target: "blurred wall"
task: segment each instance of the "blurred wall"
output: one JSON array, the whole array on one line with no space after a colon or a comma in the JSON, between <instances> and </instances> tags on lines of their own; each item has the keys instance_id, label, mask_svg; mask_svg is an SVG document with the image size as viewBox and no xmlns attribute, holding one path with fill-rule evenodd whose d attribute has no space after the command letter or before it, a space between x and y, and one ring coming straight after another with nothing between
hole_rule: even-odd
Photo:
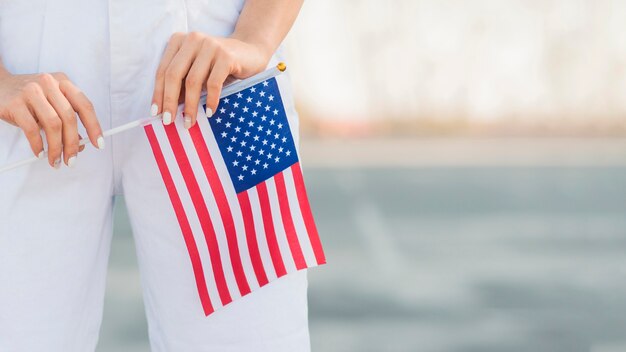
<instances>
[{"instance_id":1,"label":"blurred wall","mask_svg":"<svg viewBox=\"0 0 626 352\"><path fill-rule=\"evenodd\" d=\"M491 121L512 118L620 118L626 111L626 1L614 0L436 0L306 0L301 16L286 43L300 109L315 119L332 121L376 121L384 119L466 119L472 121Z\"/></svg>"}]
</instances>

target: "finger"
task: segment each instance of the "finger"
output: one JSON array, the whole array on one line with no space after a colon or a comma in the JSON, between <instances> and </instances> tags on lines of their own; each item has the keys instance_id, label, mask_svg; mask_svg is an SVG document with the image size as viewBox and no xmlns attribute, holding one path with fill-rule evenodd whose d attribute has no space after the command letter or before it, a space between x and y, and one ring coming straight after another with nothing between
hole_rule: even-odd
<instances>
[{"instance_id":1,"label":"finger","mask_svg":"<svg viewBox=\"0 0 626 352\"><path fill-rule=\"evenodd\" d=\"M85 145L80 144L79 147L79 153L83 151L85 149ZM81 139L82 141L82 137L83 138L81 134L78 135L80 141Z\"/></svg>"},{"instance_id":2,"label":"finger","mask_svg":"<svg viewBox=\"0 0 626 352\"><path fill-rule=\"evenodd\" d=\"M216 61L210 73L207 83L207 96L206 111L207 117L210 117L217 109L223 85L225 81L230 74L231 70L231 60L223 54Z\"/></svg>"},{"instance_id":3,"label":"finger","mask_svg":"<svg viewBox=\"0 0 626 352\"><path fill-rule=\"evenodd\" d=\"M81 122L85 128L90 141L97 149L104 149L105 143L102 133L102 129L97 118L93 104L81 90L68 80L59 81L59 87L61 91L71 105L74 111L78 113Z\"/></svg>"},{"instance_id":4,"label":"finger","mask_svg":"<svg viewBox=\"0 0 626 352\"><path fill-rule=\"evenodd\" d=\"M59 168L61 163L62 141L62 122L55 111L46 98L42 89L38 84L32 82L25 85L24 92L28 105L45 132L48 149L48 160L50 165L55 168Z\"/></svg>"},{"instance_id":5,"label":"finger","mask_svg":"<svg viewBox=\"0 0 626 352\"><path fill-rule=\"evenodd\" d=\"M76 113L72 106L60 90L58 81L50 75L42 75L41 84L45 94L50 104L55 110L62 122L62 134L63 156L64 161L67 166L72 167L76 160L76 155L78 154L79 144L77 120Z\"/></svg>"},{"instance_id":6,"label":"finger","mask_svg":"<svg viewBox=\"0 0 626 352\"><path fill-rule=\"evenodd\" d=\"M200 34L190 33L186 38L177 54L175 56L166 70L165 79L163 101L163 120L164 124L172 123L177 111L179 98L180 98L182 81L188 73L191 66L196 57L198 51L202 45L202 38Z\"/></svg>"},{"instance_id":7,"label":"finger","mask_svg":"<svg viewBox=\"0 0 626 352\"><path fill-rule=\"evenodd\" d=\"M37 123L34 116L31 113L26 104L20 104L15 106L12 112L12 118L14 122L24 133L28 141L35 156L42 158L44 154L43 147L43 142L40 131L40 127Z\"/></svg>"},{"instance_id":8,"label":"finger","mask_svg":"<svg viewBox=\"0 0 626 352\"><path fill-rule=\"evenodd\" d=\"M179 50L183 42L185 35L184 33L174 33L170 39L156 71L155 84L152 101L151 112L151 116L156 116L161 112L165 81L165 72L176 54Z\"/></svg>"},{"instance_id":9,"label":"finger","mask_svg":"<svg viewBox=\"0 0 626 352\"><path fill-rule=\"evenodd\" d=\"M203 86L208 77L214 54L214 52L204 45L199 54L194 61L185 80L185 86L184 90L185 100L184 111L185 127L188 129L196 123L198 112L198 106Z\"/></svg>"}]
</instances>

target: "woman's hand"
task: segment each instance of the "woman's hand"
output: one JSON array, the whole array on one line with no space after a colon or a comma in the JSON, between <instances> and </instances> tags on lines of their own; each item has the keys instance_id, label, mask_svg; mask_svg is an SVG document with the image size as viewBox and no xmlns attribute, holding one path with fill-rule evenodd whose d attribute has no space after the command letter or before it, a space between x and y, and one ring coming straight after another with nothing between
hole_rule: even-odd
<instances>
[{"instance_id":1,"label":"woman's hand","mask_svg":"<svg viewBox=\"0 0 626 352\"><path fill-rule=\"evenodd\" d=\"M101 129L92 104L84 94L62 73L55 73L27 74L13 75L3 70L0 65L0 119L21 128L28 140L34 154L39 157L43 156L44 147L40 129L44 130L48 147L48 163L55 168L60 168L62 154L66 165L72 167L76 160L76 156L79 151L79 136L77 128L77 113L86 130L92 144L100 149L104 148L104 142Z\"/></svg>"},{"instance_id":2,"label":"woman's hand","mask_svg":"<svg viewBox=\"0 0 626 352\"><path fill-rule=\"evenodd\" d=\"M203 87L207 90L207 105L206 114L208 118L216 111L223 84L230 77L240 79L246 78L262 71L268 63L271 56L271 50L233 38L225 38L215 37L196 32L191 33L176 33L170 39L157 71L151 110L152 117L163 112L163 123L167 125L172 123L177 111L179 101L184 101L184 127L189 128L195 124L198 112L198 106Z\"/></svg>"}]
</instances>

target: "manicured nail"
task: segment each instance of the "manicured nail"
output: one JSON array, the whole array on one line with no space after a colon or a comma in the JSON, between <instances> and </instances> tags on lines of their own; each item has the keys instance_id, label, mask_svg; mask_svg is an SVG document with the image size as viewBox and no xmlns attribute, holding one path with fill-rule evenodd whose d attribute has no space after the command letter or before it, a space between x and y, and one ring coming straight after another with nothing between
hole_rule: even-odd
<instances>
[{"instance_id":1,"label":"manicured nail","mask_svg":"<svg viewBox=\"0 0 626 352\"><path fill-rule=\"evenodd\" d=\"M43 159L45 155L45 153L42 149L42 152L41 150L37 156L38 159Z\"/></svg>"},{"instance_id":2,"label":"manicured nail","mask_svg":"<svg viewBox=\"0 0 626 352\"><path fill-rule=\"evenodd\" d=\"M184 116L184 127L187 129L191 128L192 121L191 117L187 116Z\"/></svg>"},{"instance_id":3,"label":"manicured nail","mask_svg":"<svg viewBox=\"0 0 626 352\"><path fill-rule=\"evenodd\" d=\"M102 150L103 149L105 148L105 141L102 135L97 138L97 143L98 149Z\"/></svg>"},{"instance_id":4,"label":"manicured nail","mask_svg":"<svg viewBox=\"0 0 626 352\"><path fill-rule=\"evenodd\" d=\"M213 116L213 112L211 108L207 107L205 113L206 111L206 115L208 119L209 118Z\"/></svg>"},{"instance_id":5,"label":"manicured nail","mask_svg":"<svg viewBox=\"0 0 626 352\"><path fill-rule=\"evenodd\" d=\"M73 156L68 159L67 166L71 168L74 166L77 158L75 154L74 156Z\"/></svg>"},{"instance_id":6,"label":"manicured nail","mask_svg":"<svg viewBox=\"0 0 626 352\"><path fill-rule=\"evenodd\" d=\"M58 158L54 161L53 166L55 169L59 169L61 165L61 158Z\"/></svg>"},{"instance_id":7,"label":"manicured nail","mask_svg":"<svg viewBox=\"0 0 626 352\"><path fill-rule=\"evenodd\" d=\"M170 112L167 111L163 113L163 122L165 125L169 125L172 121L172 117Z\"/></svg>"},{"instance_id":8,"label":"manicured nail","mask_svg":"<svg viewBox=\"0 0 626 352\"><path fill-rule=\"evenodd\" d=\"M150 111L152 117L157 116L158 112L158 105L154 103L152 103Z\"/></svg>"}]
</instances>

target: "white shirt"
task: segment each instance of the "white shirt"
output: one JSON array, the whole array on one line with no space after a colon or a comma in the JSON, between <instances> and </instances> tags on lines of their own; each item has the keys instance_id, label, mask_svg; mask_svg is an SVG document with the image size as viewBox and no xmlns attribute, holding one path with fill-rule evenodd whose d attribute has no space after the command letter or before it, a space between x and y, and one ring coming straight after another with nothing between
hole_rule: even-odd
<instances>
[{"instance_id":1,"label":"white shirt","mask_svg":"<svg viewBox=\"0 0 626 352\"><path fill-rule=\"evenodd\" d=\"M63 72L81 89L94 104L99 121L104 130L134 120L148 116L151 104L155 73L168 40L173 33L197 31L217 36L226 36L232 33L245 0L31 0L26 1L10 0L0 0L0 56L6 68L12 73ZM30 156L28 145L18 128L0 122L0 160L15 159L19 155ZM292 111L290 116L295 116L292 100L284 96L286 108ZM288 89L285 76L281 85L283 89ZM269 64L274 65L279 59L275 56ZM83 128L79 126L79 134L86 136ZM22 138L20 143L8 143ZM21 154L22 148L28 154Z\"/></svg>"}]
</instances>

